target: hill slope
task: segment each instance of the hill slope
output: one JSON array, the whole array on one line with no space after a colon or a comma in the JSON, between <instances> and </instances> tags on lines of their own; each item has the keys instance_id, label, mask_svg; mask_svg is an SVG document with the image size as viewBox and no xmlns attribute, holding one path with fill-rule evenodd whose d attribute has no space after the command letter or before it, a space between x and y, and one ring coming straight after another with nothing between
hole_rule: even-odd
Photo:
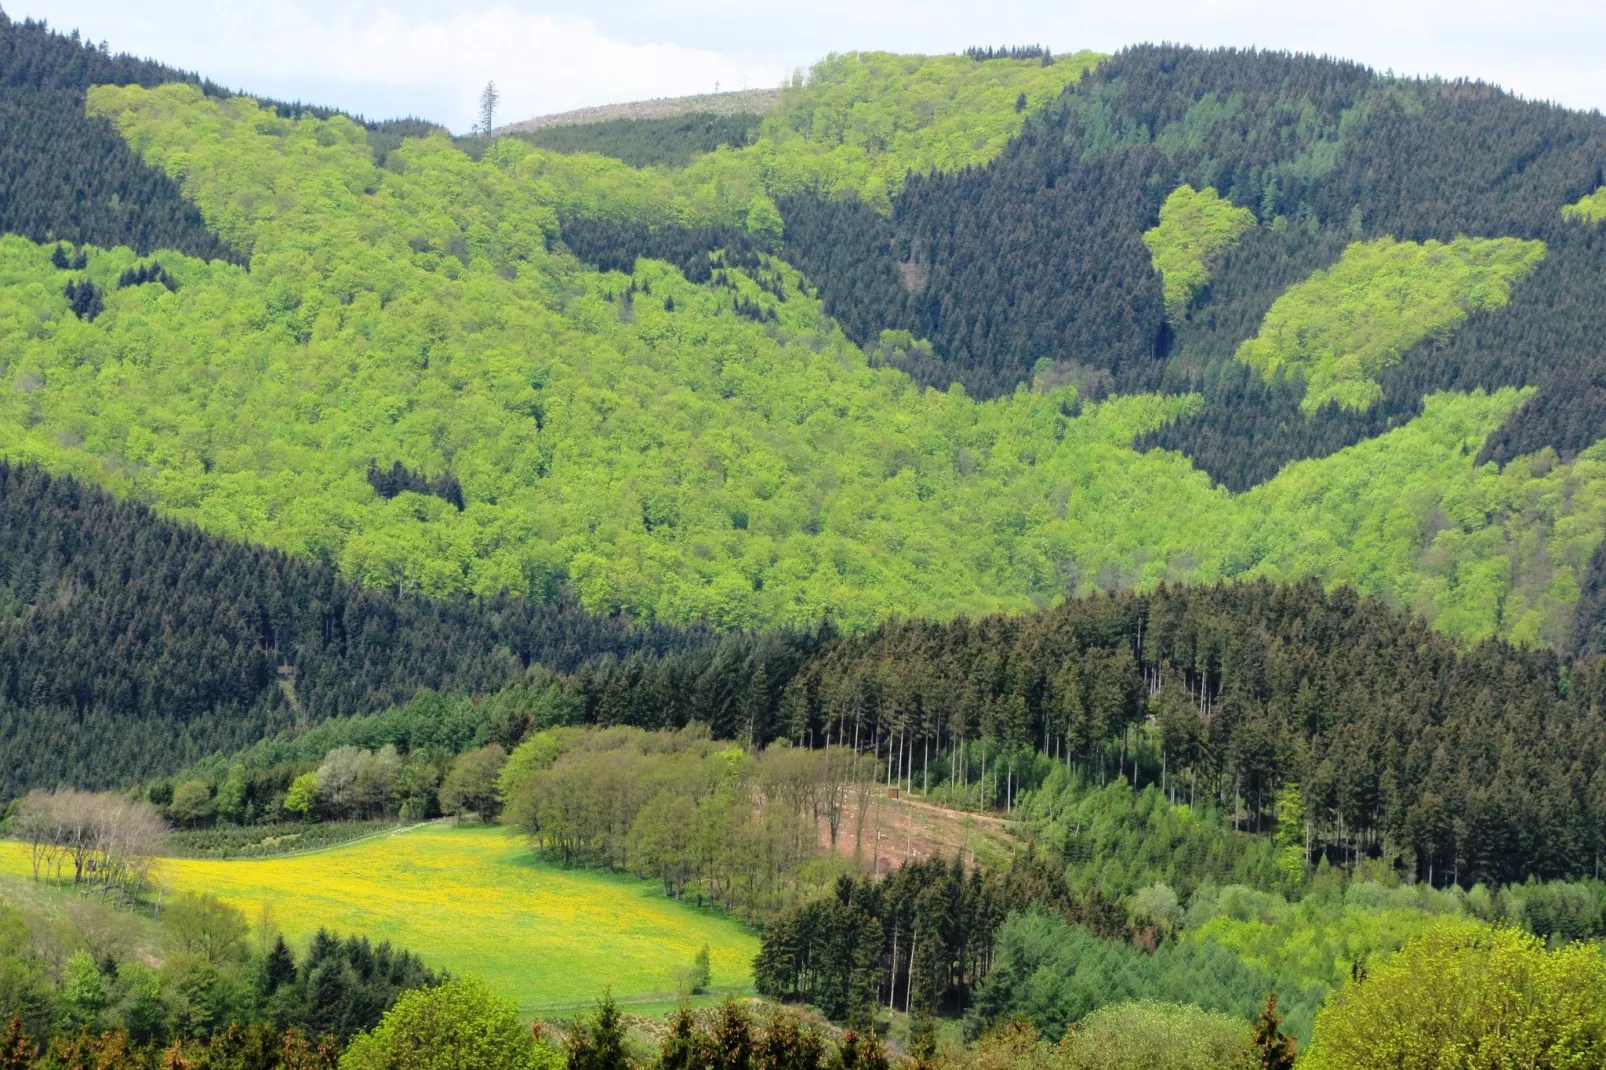
<instances>
[{"instance_id":1,"label":"hill slope","mask_svg":"<svg viewBox=\"0 0 1606 1070\"><path fill-rule=\"evenodd\" d=\"M204 258L233 259L233 253L209 231L195 206L184 199L176 182L160 171L146 167L106 120L85 115L85 90L96 84L136 84L146 86L197 79L173 69L124 55L113 56L77 39L50 32L42 22L14 23L0 11L0 206L0 231L22 234L39 241L59 240L129 246L144 254L166 247Z\"/></svg>"},{"instance_id":2,"label":"hill slope","mask_svg":"<svg viewBox=\"0 0 1606 1070\"><path fill-rule=\"evenodd\" d=\"M569 669L594 656L680 649L697 636L591 618L570 605L537 608L517 600L446 603L356 587L323 565L201 533L68 479L0 463L0 799L40 785L108 786L175 769L218 751L232 751L279 731L344 714L382 709L423 689L485 691L519 678L531 662Z\"/></svg>"},{"instance_id":3,"label":"hill slope","mask_svg":"<svg viewBox=\"0 0 1606 1070\"><path fill-rule=\"evenodd\" d=\"M496 128L494 134L499 136L564 126L592 126L619 120L658 120L697 114L721 116L762 115L774 109L779 100L780 91L773 89L751 89L646 100L589 107L535 117Z\"/></svg>"},{"instance_id":4,"label":"hill slope","mask_svg":"<svg viewBox=\"0 0 1606 1070\"><path fill-rule=\"evenodd\" d=\"M75 473L214 531L329 561L359 583L436 595L513 593L544 600L567 584L588 610L729 627L1024 609L1078 590L1254 575L1345 581L1423 614L1448 633L1565 646L1606 518L1606 473L1587 411L1566 422L1567 441L1490 446L1517 413L1588 398L1543 384L1592 331L1597 228L1561 210L1590 192L1598 121L1474 88L1388 82L1350 65L1294 57L1134 49L1081 80L1093 57L1041 60L836 56L784 99L748 147L709 152L676 171L546 151L506 138L474 161L439 135L386 142L343 116L282 112L182 85L92 89L87 107L174 180L250 267L92 247L67 255L16 237L0 240L1 426L10 453ZM956 366L1033 384L986 401L918 385ZM929 331L879 329L876 275L936 317ZM1497 147L1450 207L1432 199L1473 133ZM378 492L367 473L399 462L425 492L449 475L461 496ZM968 363L942 332L958 317L983 363ZM1520 170L1509 164L1536 135L1551 146ZM1154 446L1193 433L1197 460ZM1416 108L1447 109L1438 126L1410 127ZM1073 359L1038 348L1059 337L1080 339ZM1243 461L1241 479L1207 457L1206 446ZM1019 265L988 247L989 234L1017 243ZM569 253L574 249L622 270L593 271ZM1305 404L1314 381L1333 404Z\"/></svg>"}]
</instances>

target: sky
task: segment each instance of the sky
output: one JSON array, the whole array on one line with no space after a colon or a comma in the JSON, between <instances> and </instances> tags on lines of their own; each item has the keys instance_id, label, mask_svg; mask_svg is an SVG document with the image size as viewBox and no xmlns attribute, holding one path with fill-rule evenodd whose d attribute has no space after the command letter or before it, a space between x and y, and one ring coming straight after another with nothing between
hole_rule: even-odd
<instances>
[{"instance_id":1,"label":"sky","mask_svg":"<svg viewBox=\"0 0 1606 1070\"><path fill-rule=\"evenodd\" d=\"M1480 78L1525 96L1606 111L1606 3L1577 0L1349 0L1316 4L1293 0L987 0L405 0L0 0L11 18L34 17L127 52L148 56L259 95L331 105L374 118L419 114L463 133L474 122L480 89L494 79L502 96L497 124L602 103L779 84L790 72L834 51L954 52L969 46L1041 43L1057 51L1110 50L1145 41L1290 49L1344 57L1398 73Z\"/></svg>"}]
</instances>

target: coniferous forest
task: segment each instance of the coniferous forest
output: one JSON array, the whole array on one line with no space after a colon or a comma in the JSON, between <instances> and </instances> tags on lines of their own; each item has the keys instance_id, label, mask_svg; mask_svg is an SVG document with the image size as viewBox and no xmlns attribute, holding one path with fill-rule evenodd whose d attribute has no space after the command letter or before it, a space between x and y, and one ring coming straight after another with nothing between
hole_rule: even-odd
<instances>
[{"instance_id":1,"label":"coniferous forest","mask_svg":"<svg viewBox=\"0 0 1606 1070\"><path fill-rule=\"evenodd\" d=\"M1606 120L1515 99L1487 85L1386 83L1362 67L1317 58L1146 47L1123 52L1030 122L1021 138L987 168L913 180L888 218L846 202L802 196L784 202L788 256L822 286L826 307L863 346L894 328L931 340L934 354L906 368L919 381L939 386L958 381L977 396L999 395L1032 378L1037 360L1088 366L1104 389L1198 391L1205 401L1197 414L1140 437L1140 448L1176 449L1237 492L1268 479L1290 461L1330 454L1420 415L1422 398L1439 390L1537 386L1539 393L1488 439L1479 458L1502 462L1549 447L1568 457L1599 438L1604 419L1591 400L1598 348L1593 342L1606 266L1599 228L1580 228L1562 216L1557 205L1600 187ZM1303 384L1262 379L1230 360L1280 293L1359 239L1448 240L1463 236L1520 236L1546 242L1547 260L1504 308L1473 316L1458 332L1413 340L1380 377L1382 398L1357 410L1331 405L1306 418L1297 412ZM1174 319L1166 317L1149 254L1137 241L1170 189L1183 182L1214 189L1257 214L1262 225L1224 256L1207 289Z\"/></svg>"},{"instance_id":2,"label":"coniferous forest","mask_svg":"<svg viewBox=\"0 0 1606 1070\"><path fill-rule=\"evenodd\" d=\"M470 692L498 689L536 663L566 670L603 654L662 653L693 644L695 632L645 628L585 614L568 602L539 607L517 599L447 602L353 586L322 565L212 536L38 468L0 466L0 707L6 736L0 795L63 782L98 788L174 769L218 751L232 751L278 731L352 713L373 712L427 689Z\"/></svg>"},{"instance_id":3,"label":"coniferous forest","mask_svg":"<svg viewBox=\"0 0 1606 1070\"><path fill-rule=\"evenodd\" d=\"M661 119L618 119L582 124L550 126L519 134L532 145L563 153L592 152L616 158L634 167L664 166L668 167L685 166L698 156L724 146L740 148L748 144L763 118L755 114L719 115L711 113L695 113Z\"/></svg>"},{"instance_id":4,"label":"coniferous forest","mask_svg":"<svg viewBox=\"0 0 1606 1070\"><path fill-rule=\"evenodd\" d=\"M371 122L328 103L273 101L0 13L0 1069L364 1070L449 1062L466 1070L1110 1070L1451 1070L1606 1066L1606 119L1468 81L1397 77L1329 56L1137 43L1110 55L1004 43L944 56L836 53L788 80L764 115L683 114L487 134L497 95L470 137L418 116Z\"/></svg>"},{"instance_id":5,"label":"coniferous forest","mask_svg":"<svg viewBox=\"0 0 1606 1070\"><path fill-rule=\"evenodd\" d=\"M66 241L107 246L126 245L143 254L167 247L205 259L236 259L236 254L209 230L198 208L184 197L177 182L145 166L110 123L85 115L85 90L97 84L156 85L197 79L157 63L109 53L92 44L50 32L43 23L4 21L0 49L0 167L0 228L41 242Z\"/></svg>"}]
</instances>

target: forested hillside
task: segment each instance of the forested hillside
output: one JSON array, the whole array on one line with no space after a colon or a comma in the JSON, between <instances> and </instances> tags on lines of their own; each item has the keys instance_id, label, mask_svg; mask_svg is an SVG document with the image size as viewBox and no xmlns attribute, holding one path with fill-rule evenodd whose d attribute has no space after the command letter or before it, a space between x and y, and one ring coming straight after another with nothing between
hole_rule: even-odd
<instances>
[{"instance_id":1,"label":"forested hillside","mask_svg":"<svg viewBox=\"0 0 1606 1070\"><path fill-rule=\"evenodd\" d=\"M671 654L606 654L567 673L536 672L476 701L430 697L380 714L336 720L307 732L292 732L191 769L215 794L266 812L295 778L343 748L393 749L427 764L489 744L507 752L543 729L569 725L699 731L758 750L778 742L813 751L841 748L869 767L854 774L973 808L1010 811L1054 774L1094 788L1119 783L1156 790L1164 802L1218 815L1235 832L1285 831L1309 865L1368 866L1439 886L1599 876L1606 861L1606 661L1575 661L1490 641L1469 647L1434 632L1420 620L1344 589L1328 593L1312 581L1287 586L1260 581L1209 588L1163 587L1150 594L1095 595L1031 614L956 621L889 624L858 634L783 631L714 637ZM1189 891L1204 879L1265 879L1272 855L1244 855L1235 873L1202 840L1188 856L1163 864L1163 877ZM1111 824L1087 825L1084 858L1109 891L1136 891L1106 859ZM1049 843L1070 837L1069 819L1052 803L1039 803L1034 815L1059 824ZM1195 840L1209 831L1179 826L1152 836ZM635 792L636 809L653 793Z\"/></svg>"},{"instance_id":2,"label":"forested hillside","mask_svg":"<svg viewBox=\"0 0 1606 1070\"><path fill-rule=\"evenodd\" d=\"M1466 649L1412 618L1344 589L1325 595L1319 585L1258 583L1210 588L1162 588L1151 595L1097 596L1025 616L889 625L856 636L732 639L665 660L646 657L584 666L574 679L589 721L657 728L701 721L725 738L854 746L912 785L963 784L974 801L1005 808L1020 786L1014 754L1035 751L1098 782L1121 779L1152 782L1174 800L1214 805L1250 830L1272 820L1280 786L1300 785L1311 850L1344 861L1379 856L1419 879L1446 882L1599 875L1606 847L1606 677L1599 659L1571 663L1489 641Z\"/></svg>"},{"instance_id":3,"label":"forested hillside","mask_svg":"<svg viewBox=\"0 0 1606 1070\"><path fill-rule=\"evenodd\" d=\"M1421 614L1446 633L1570 649L1590 628L1573 620L1606 519L1606 491L1585 389L1544 385L1589 365L1599 228L1587 220L1600 143L1597 120L1474 87L1391 81L1344 63L1266 54L1136 48L1094 68L1095 56L832 57L784 95L747 145L695 155L685 167L645 167L503 139L473 159L424 122L365 126L333 112L209 95L187 84L91 89L86 109L175 182L249 268L182 255L4 238L0 253L6 451L144 499L207 530L326 561L363 585L427 594L550 599L567 587L587 610L681 623L865 627L892 616L1018 611L1080 591L1255 576L1346 582ZM887 320L875 294L894 294L921 317ZM987 247L986 234L1021 243L1018 255ZM943 325L964 322L968 358ZM958 377L974 390L921 388ZM1472 144L1496 146L1463 169Z\"/></svg>"},{"instance_id":4,"label":"forested hillside","mask_svg":"<svg viewBox=\"0 0 1606 1070\"><path fill-rule=\"evenodd\" d=\"M68 783L87 788L121 784L335 716L383 709L424 689L481 692L520 678L531 663L570 669L595 656L678 649L696 641L694 635L591 617L568 603L537 607L518 599L446 602L354 586L325 565L212 536L65 478L0 462L0 797L12 797L27 787Z\"/></svg>"},{"instance_id":5,"label":"forested hillside","mask_svg":"<svg viewBox=\"0 0 1606 1070\"><path fill-rule=\"evenodd\" d=\"M39 910L0 916L1 1064L168 1063L319 1066L370 1065L403 1049L456 1050L407 1032L491 1019L513 1065L559 1066L566 1053L470 982L438 984L441 962L322 935L299 957L275 933L273 901L316 912L304 875L391 859L362 882L356 926L392 924L411 902L384 874L428 875L376 837L355 854L306 858L271 883L231 870L233 893L260 899L256 929L217 898L144 901L167 821L191 853L277 855L447 815L520 833L508 841L468 827L424 845L460 897L487 888L551 928L587 911L571 962L609 954L634 878L765 927L753 978L766 998L807 1000L848 1029L831 1048L785 1013L755 1032L736 1001L700 1023L684 1010L663 1039L661 1065L886 1069L877 1018L928 1068L1166 1066L1158 1052L1213 1066L1301 1067L1369 1066L1373 1005L1415 1023L1410 971L1444 981L1444 1006L1510 975L1543 1014L1491 999L1454 1030L1520 1035L1524 1065L1598 1065L1602 936L1606 920L1606 118L1518 99L1484 83L1409 80L1310 55L1140 45L1109 57L1016 47L946 56L833 54L780 90L772 112L614 121L458 139L423 118L373 123L329 107L264 101L0 15L0 804L13 865L30 860ZM627 1043L612 1001L561 1031L571 1068L619 1070ZM160 908L165 959L71 902L89 894ZM521 898L534 866L591 866L589 903ZM673 979L685 997L710 988L708 949ZM964 1043L940 1044L935 1014L964 1015ZM1400 1026L1448 1051L1450 1026ZM487 923L457 950L497 940Z\"/></svg>"},{"instance_id":6,"label":"forested hillside","mask_svg":"<svg viewBox=\"0 0 1606 1070\"><path fill-rule=\"evenodd\" d=\"M1420 415L1423 398L1436 390L1536 385L1544 388L1486 445L1482 456L1502 462L1550 446L1566 459L1597 439L1606 425L1594 398L1592 331L1603 315L1600 280L1606 265L1593 212L1606 144L1606 119L1515 99L1490 86L1388 80L1358 66L1309 57L1144 47L1124 51L1039 113L996 160L980 168L923 170L889 201L848 196L829 180L767 187L782 200L786 256L820 286L826 308L860 346L871 347L890 329L930 341L930 351L896 351L890 359L930 386L961 382L976 397L1004 393L1049 367L1096 390L1201 391L1206 404L1189 418L1143 437L1144 445L1178 449L1234 491L1263 482L1291 460L1325 455ZM1530 284L1491 303L1461 305L1473 315L1464 333L1428 318L1418 333L1387 340L1365 396L1327 409L1300 375L1260 375L1241 351L1285 288L1337 260L1347 243L1361 238L1450 242L1465 237L1543 240L1550 255ZM1260 224L1214 250L1182 301L1161 296L1159 250L1141 240L1178 182L1226 196Z\"/></svg>"},{"instance_id":7,"label":"forested hillside","mask_svg":"<svg viewBox=\"0 0 1606 1070\"><path fill-rule=\"evenodd\" d=\"M154 62L110 53L99 46L50 32L42 22L15 23L0 11L0 207L0 231L21 234L42 242L54 240L128 246L144 254L166 247L204 258L232 259L234 254L207 227L195 205L184 198L177 183L160 171L145 166L108 121L85 114L85 90L97 84L135 84L145 86L198 79Z\"/></svg>"},{"instance_id":8,"label":"forested hillside","mask_svg":"<svg viewBox=\"0 0 1606 1070\"><path fill-rule=\"evenodd\" d=\"M251 271L171 254L142 259L126 249L59 249L10 238L3 245L6 392L0 414L11 452L148 499L203 528L331 562L356 582L444 596L509 592L544 600L567 584L589 610L728 627L834 620L852 629L895 615L1016 610L1078 590L1248 575L1313 576L1395 598L1453 634L1569 646L1573 611L1602 527L1604 473L1589 450L1567 465L1526 457L1499 470L1474 463L1479 448L1529 395L1513 390L1431 396L1414 422L1232 496L1175 454L1130 450L1132 439L1199 410L1194 395L1086 398L1096 384L1048 369L1034 390L979 404L960 392L922 391L890 362L932 350L928 340L893 332L866 355L826 316L810 282L766 252L780 217L741 177L766 144L713 153L681 171L635 170L597 156L556 156L507 139L476 163L436 135L376 148L369 131L339 116L295 118L172 86L92 91L90 100L150 162L172 169L221 235L253 256ZM1446 260L1424 243L1403 247L1430 275L1417 313L1398 318L1400 336L1524 294L1558 257L1535 246L1489 237ZM603 219L628 236L637 197L670 213L704 203L718 264L695 252L695 234L668 251L691 272L615 252L611 273L585 270L556 243L563 219ZM1024 86L1071 61L959 59L1001 103L1002 145ZM798 159L857 182L903 150L896 138L878 155L799 139ZM463 501L381 491L367 473L399 464L429 487L450 473ZM858 76L825 77L826 97ZM135 282L159 264L168 282Z\"/></svg>"},{"instance_id":9,"label":"forested hillside","mask_svg":"<svg viewBox=\"0 0 1606 1070\"><path fill-rule=\"evenodd\" d=\"M697 157L721 147L744 148L764 119L758 114L719 115L707 111L658 119L615 119L591 123L545 126L512 134L538 147L569 154L587 152L613 157L635 167L659 166L684 167ZM494 139L481 137L474 147L494 145Z\"/></svg>"}]
</instances>

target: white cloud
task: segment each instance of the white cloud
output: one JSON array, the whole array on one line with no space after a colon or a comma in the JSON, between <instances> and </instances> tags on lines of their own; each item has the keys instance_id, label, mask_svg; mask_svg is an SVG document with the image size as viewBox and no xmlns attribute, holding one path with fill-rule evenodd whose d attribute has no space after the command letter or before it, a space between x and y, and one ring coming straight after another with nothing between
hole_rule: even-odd
<instances>
[{"instance_id":1,"label":"white cloud","mask_svg":"<svg viewBox=\"0 0 1606 1070\"><path fill-rule=\"evenodd\" d=\"M670 43L632 43L607 36L587 19L522 12L507 6L416 15L397 8L342 5L317 10L296 4L170 3L183 17L143 26L95 3L64 0L60 7L80 9L78 19L50 18L57 27L82 26L90 38L107 38L114 49L138 52L250 91L353 108L376 118L416 110L462 131L475 119L479 95L487 79L496 81L501 98L498 122L600 103L755 86L779 85L783 68L740 64L714 51Z\"/></svg>"},{"instance_id":2,"label":"white cloud","mask_svg":"<svg viewBox=\"0 0 1606 1070\"><path fill-rule=\"evenodd\" d=\"M592 104L737 87L777 84L783 72L834 50L954 51L971 44L1041 42L1058 49L1093 48L1105 51L1144 41L1285 48L1341 56L1402 73L1481 77L1526 95L1586 108L1606 108L1606 5L1589 0L1351 0L1343 4L1293 0L987 0L609 0L310 0L143 0L7 0L13 15L25 12L65 27L80 26L92 37L264 94L314 100L376 115L419 112L463 130L473 118L475 98L487 77L498 80L508 119Z\"/></svg>"}]
</instances>

